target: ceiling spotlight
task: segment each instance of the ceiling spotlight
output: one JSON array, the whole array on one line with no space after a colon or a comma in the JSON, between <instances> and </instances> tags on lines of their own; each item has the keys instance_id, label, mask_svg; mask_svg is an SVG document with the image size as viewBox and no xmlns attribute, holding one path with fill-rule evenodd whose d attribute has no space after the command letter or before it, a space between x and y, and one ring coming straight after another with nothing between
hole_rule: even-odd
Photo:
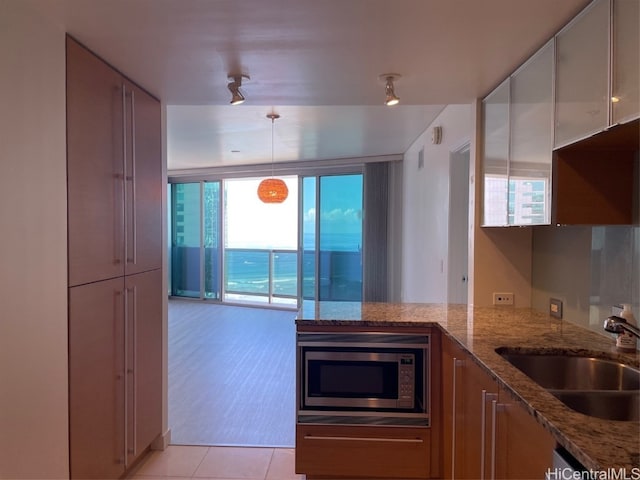
<instances>
[{"instance_id":1,"label":"ceiling spotlight","mask_svg":"<svg viewBox=\"0 0 640 480\"><path fill-rule=\"evenodd\" d=\"M399 97L395 94L394 87L394 81L400 78L400 74L384 74L379 76L380 79L385 82L385 105L390 106L397 105L400 101Z\"/></svg>"},{"instance_id":2,"label":"ceiling spotlight","mask_svg":"<svg viewBox=\"0 0 640 480\"><path fill-rule=\"evenodd\" d=\"M249 76L242 74L235 75L227 75L230 82L227 86L232 95L232 98L230 102L231 105L237 105L242 104L245 100L245 96L241 93L240 88L242 84L242 79L244 78L249 79Z\"/></svg>"}]
</instances>

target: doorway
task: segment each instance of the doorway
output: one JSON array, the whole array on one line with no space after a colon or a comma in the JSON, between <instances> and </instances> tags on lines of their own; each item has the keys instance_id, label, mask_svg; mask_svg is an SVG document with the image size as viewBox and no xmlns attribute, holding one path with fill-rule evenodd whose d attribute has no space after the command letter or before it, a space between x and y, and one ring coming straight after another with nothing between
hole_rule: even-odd
<instances>
[{"instance_id":1,"label":"doorway","mask_svg":"<svg viewBox=\"0 0 640 480\"><path fill-rule=\"evenodd\" d=\"M469 196L470 183L469 179L470 145L466 145L451 153L449 164L449 176L450 180L449 191L449 221L448 235L449 237L447 303L468 304L468 274Z\"/></svg>"}]
</instances>

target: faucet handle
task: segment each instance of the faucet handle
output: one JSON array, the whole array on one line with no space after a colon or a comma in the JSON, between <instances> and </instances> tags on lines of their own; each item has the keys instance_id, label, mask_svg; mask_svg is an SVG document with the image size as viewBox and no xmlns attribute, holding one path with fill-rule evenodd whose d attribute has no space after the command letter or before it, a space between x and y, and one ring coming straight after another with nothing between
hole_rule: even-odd
<instances>
[{"instance_id":1,"label":"faucet handle","mask_svg":"<svg viewBox=\"0 0 640 480\"><path fill-rule=\"evenodd\" d=\"M621 324L627 323L625 318L612 315L605 319L603 327L605 331L613 333L623 333L624 329Z\"/></svg>"}]
</instances>

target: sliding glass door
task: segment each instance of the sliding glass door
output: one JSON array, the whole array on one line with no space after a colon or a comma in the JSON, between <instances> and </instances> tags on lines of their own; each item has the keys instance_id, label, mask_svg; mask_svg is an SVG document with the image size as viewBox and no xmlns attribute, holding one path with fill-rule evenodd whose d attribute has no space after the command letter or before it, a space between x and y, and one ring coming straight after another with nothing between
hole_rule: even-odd
<instances>
[{"instance_id":1,"label":"sliding glass door","mask_svg":"<svg viewBox=\"0 0 640 480\"><path fill-rule=\"evenodd\" d=\"M315 299L325 301L361 301L363 284L362 268L363 226L363 174L333 175L307 177L303 178L302 244L303 248L301 273L304 299Z\"/></svg>"},{"instance_id":2,"label":"sliding glass door","mask_svg":"<svg viewBox=\"0 0 640 480\"><path fill-rule=\"evenodd\" d=\"M289 197L281 204L265 204L257 196L257 188L262 178L227 179L224 183L224 300L230 302L241 302L263 303L296 306L298 302L298 176L286 176L281 178L285 181L289 190Z\"/></svg>"},{"instance_id":3,"label":"sliding glass door","mask_svg":"<svg viewBox=\"0 0 640 480\"><path fill-rule=\"evenodd\" d=\"M171 230L170 269L171 295L187 297L217 299L221 299L220 236L220 214L220 182L196 182L190 183L171 184L170 192Z\"/></svg>"},{"instance_id":4,"label":"sliding glass door","mask_svg":"<svg viewBox=\"0 0 640 480\"><path fill-rule=\"evenodd\" d=\"M363 296L363 175L359 173L313 176L282 176L289 188L289 198L281 204L264 204L257 198L256 191L260 178L245 178L170 184L170 209L171 214L170 295L233 302L263 303L297 307L300 299L331 301L361 301Z\"/></svg>"}]
</instances>

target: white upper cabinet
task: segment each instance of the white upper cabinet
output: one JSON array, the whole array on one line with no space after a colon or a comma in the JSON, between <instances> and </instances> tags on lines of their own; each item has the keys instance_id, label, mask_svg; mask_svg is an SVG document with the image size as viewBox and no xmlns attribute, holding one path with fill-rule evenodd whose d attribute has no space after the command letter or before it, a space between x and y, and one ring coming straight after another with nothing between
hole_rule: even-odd
<instances>
[{"instance_id":1,"label":"white upper cabinet","mask_svg":"<svg viewBox=\"0 0 640 480\"><path fill-rule=\"evenodd\" d=\"M624 123L640 117L640 97L639 93L640 85L640 2L636 0L615 0L613 7L613 61L612 96L612 124Z\"/></svg>"},{"instance_id":2,"label":"white upper cabinet","mask_svg":"<svg viewBox=\"0 0 640 480\"><path fill-rule=\"evenodd\" d=\"M483 187L484 196L483 201L483 226L507 226L507 218L509 159L509 100L510 90L508 79L483 100Z\"/></svg>"},{"instance_id":3,"label":"white upper cabinet","mask_svg":"<svg viewBox=\"0 0 640 480\"><path fill-rule=\"evenodd\" d=\"M510 136L508 198L508 225L550 224L552 147L553 117L553 67L554 57L553 40L551 40L517 71L512 75L510 85Z\"/></svg>"},{"instance_id":4,"label":"white upper cabinet","mask_svg":"<svg viewBox=\"0 0 640 480\"><path fill-rule=\"evenodd\" d=\"M557 35L555 148L569 144L603 130L609 125L609 67L610 5L609 0L597 0L584 10L564 29Z\"/></svg>"}]
</instances>

